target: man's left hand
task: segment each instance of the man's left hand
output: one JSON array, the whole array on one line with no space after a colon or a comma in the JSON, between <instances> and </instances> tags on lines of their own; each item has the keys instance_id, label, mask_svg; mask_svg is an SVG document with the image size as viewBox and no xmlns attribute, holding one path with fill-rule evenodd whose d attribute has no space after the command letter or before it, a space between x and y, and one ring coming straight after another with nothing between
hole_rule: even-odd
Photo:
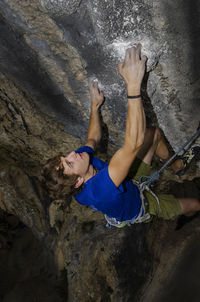
<instances>
[{"instance_id":1,"label":"man's left hand","mask_svg":"<svg viewBox=\"0 0 200 302\"><path fill-rule=\"evenodd\" d=\"M93 108L94 109L99 109L99 108L102 104L104 100L104 97L103 92L99 91L98 84L98 82L96 81L92 81L89 86L90 90L91 101L92 101L91 105Z\"/></svg>"}]
</instances>

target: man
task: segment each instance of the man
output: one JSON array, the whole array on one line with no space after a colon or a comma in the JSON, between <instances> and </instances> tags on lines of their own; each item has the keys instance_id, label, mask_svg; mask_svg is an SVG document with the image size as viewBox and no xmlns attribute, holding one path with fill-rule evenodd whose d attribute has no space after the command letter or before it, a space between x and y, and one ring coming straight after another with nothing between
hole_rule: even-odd
<instances>
[{"instance_id":1,"label":"man","mask_svg":"<svg viewBox=\"0 0 200 302\"><path fill-rule=\"evenodd\" d=\"M154 154L164 161L170 159L170 154L164 139L160 130L152 128L146 130L146 123L141 96L141 85L145 71L146 57L141 55L141 43L126 50L124 62L119 63L119 73L126 83L127 88L128 108L124 144L112 157L108 164L92 156L101 138L101 129L99 115L99 109L104 100L103 93L99 91L97 82L90 83L91 105L91 112L87 139L84 147L72 152L66 156L58 156L48 161L44 168L43 173L45 180L45 184L51 197L56 198L64 198L68 196L73 195L80 204L87 205L94 209L99 211L106 215L107 219L114 219L116 224L120 226L125 222L133 223L137 221L138 215L145 216L145 211L152 215L158 215L161 209L160 217L167 219L171 219L181 214L191 215L200 210L200 204L199 200L192 198L183 198L177 199L172 195L158 195L159 205L154 197L148 192L144 192L145 202L145 208L141 208L141 197L138 187L132 181L127 178L129 170L131 166L135 167L135 177L136 181L142 175L147 175L151 174L151 164ZM178 159L172 163L171 168L176 172L184 169L184 160Z\"/></svg>"}]
</instances>

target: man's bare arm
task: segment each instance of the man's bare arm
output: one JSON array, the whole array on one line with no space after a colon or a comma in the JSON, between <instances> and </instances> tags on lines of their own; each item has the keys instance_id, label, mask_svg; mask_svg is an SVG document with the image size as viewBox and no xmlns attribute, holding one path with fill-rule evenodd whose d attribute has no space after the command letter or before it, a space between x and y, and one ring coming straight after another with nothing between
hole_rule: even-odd
<instances>
[{"instance_id":1,"label":"man's bare arm","mask_svg":"<svg viewBox=\"0 0 200 302\"><path fill-rule=\"evenodd\" d=\"M103 93L99 91L97 81L93 81L90 85L91 104L90 119L89 123L87 139L85 145L92 147L95 150L101 138L102 133L101 132L101 126L99 113L99 109L103 102L104 98Z\"/></svg>"},{"instance_id":2,"label":"man's bare arm","mask_svg":"<svg viewBox=\"0 0 200 302\"><path fill-rule=\"evenodd\" d=\"M134 99L128 99L128 109L126 125L126 130L125 134L124 145L113 156L109 164L108 170L111 178L114 183L117 187L121 184L126 177L129 171L130 167L143 143L146 126L146 121L142 103L141 98ZM140 95L141 85L145 70L146 57L144 55L141 59L141 45L138 43L137 47L133 47L127 50L126 51L125 59L123 63L119 63L119 72L122 77L125 81L127 86L127 94L133 96Z\"/></svg>"}]
</instances>

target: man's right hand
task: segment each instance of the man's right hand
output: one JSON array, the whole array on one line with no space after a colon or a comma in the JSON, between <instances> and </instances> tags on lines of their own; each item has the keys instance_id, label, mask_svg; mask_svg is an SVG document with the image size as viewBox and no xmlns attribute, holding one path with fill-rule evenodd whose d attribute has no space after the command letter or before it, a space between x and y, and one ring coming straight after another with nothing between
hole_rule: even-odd
<instances>
[{"instance_id":1,"label":"man's right hand","mask_svg":"<svg viewBox=\"0 0 200 302\"><path fill-rule=\"evenodd\" d=\"M141 44L137 44L136 46L128 49L126 51L124 62L120 62L118 66L119 72L121 76L125 81L127 85L127 92L129 95L140 94L141 85L143 77L144 77L145 69L145 64L147 59L146 55L141 57Z\"/></svg>"}]
</instances>

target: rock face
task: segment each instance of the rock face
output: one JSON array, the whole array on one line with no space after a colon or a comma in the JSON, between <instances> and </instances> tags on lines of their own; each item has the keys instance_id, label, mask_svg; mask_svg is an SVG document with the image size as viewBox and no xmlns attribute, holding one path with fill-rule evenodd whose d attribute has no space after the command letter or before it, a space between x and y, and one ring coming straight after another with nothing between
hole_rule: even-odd
<instances>
[{"instance_id":1,"label":"rock face","mask_svg":"<svg viewBox=\"0 0 200 302\"><path fill-rule=\"evenodd\" d=\"M171 1L86 0L61 1L45 0L1 0L0 5L0 105L1 134L0 165L0 208L15 215L32 230L33 234L42 242L45 249L53 254L58 270L65 269L68 277L68 301L138 301L144 297L145 301L155 301L156 291L162 288L161 284L155 280L166 280L168 272L185 249L188 241L196 238L189 235L190 227L174 234L175 223L157 221L147 225L139 225L121 230L116 229L106 230L103 216L72 201L50 201L40 184L40 169L46 160L60 152L66 153L84 143L88 125L90 104L88 88L88 79L98 78L100 87L104 92L106 99L102 112L105 133L100 150L102 159L108 159L123 142L126 113L126 94L125 87L117 72L117 62L123 59L125 49L135 42L141 41L144 54L148 55L147 72L143 88L144 104L149 124L158 125L164 132L174 151L196 130L199 121L200 105L199 98L200 70L199 3L187 0L180 2ZM188 176L192 178L199 175L199 165L190 170ZM168 265L164 266L173 249L174 256ZM198 221L194 219L192 227L198 232ZM163 244L169 238L169 245ZM184 234L189 234L183 242ZM142 289L145 283L146 292ZM181 243L177 247L175 241ZM176 181L183 181L175 177Z\"/></svg>"},{"instance_id":2,"label":"rock face","mask_svg":"<svg viewBox=\"0 0 200 302\"><path fill-rule=\"evenodd\" d=\"M64 300L58 295L58 288L62 286L62 280L57 278L55 272L56 268L52 258L47 251L42 247L42 243L34 237L30 229L20 222L17 217L0 210L1 223L0 228L0 259L1 257L0 268L1 281L0 288L0 297L1 301L9 302L14 301L19 302L40 300L51 302L60 302Z\"/></svg>"}]
</instances>

